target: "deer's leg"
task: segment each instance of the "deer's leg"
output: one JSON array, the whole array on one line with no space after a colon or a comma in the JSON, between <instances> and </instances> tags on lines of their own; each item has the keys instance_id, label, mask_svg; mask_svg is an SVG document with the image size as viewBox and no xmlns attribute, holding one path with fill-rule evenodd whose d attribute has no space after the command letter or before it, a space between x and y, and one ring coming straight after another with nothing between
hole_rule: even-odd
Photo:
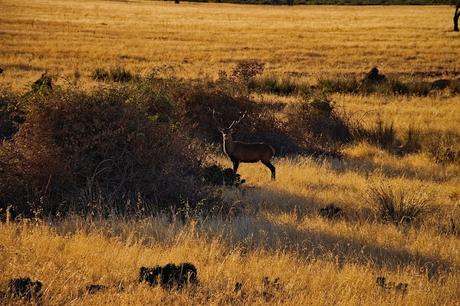
<instances>
[{"instance_id":1,"label":"deer's leg","mask_svg":"<svg viewBox=\"0 0 460 306\"><path fill-rule=\"evenodd\" d=\"M233 170L236 175L239 165L239 161L233 160L232 159L233 165Z\"/></svg>"},{"instance_id":2,"label":"deer's leg","mask_svg":"<svg viewBox=\"0 0 460 306\"><path fill-rule=\"evenodd\" d=\"M268 161L262 161L263 164L270 169L271 173L271 179L274 180L276 179L276 168Z\"/></svg>"}]
</instances>

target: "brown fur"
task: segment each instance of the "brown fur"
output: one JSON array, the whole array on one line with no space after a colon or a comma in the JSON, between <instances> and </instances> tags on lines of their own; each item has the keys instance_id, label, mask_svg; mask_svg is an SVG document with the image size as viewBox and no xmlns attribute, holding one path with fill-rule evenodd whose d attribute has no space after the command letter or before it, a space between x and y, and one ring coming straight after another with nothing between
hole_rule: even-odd
<instances>
[{"instance_id":1,"label":"brown fur","mask_svg":"<svg viewBox=\"0 0 460 306\"><path fill-rule=\"evenodd\" d=\"M265 166L269 168L272 174L272 179L275 180L276 176L276 168L272 165L270 161L275 153L275 149L270 145L262 143L247 143L239 141L233 141L231 131L227 130L228 131L222 131L223 139L223 147L224 151L233 163L233 169L236 174L240 162L241 163L251 163L262 162Z\"/></svg>"}]
</instances>

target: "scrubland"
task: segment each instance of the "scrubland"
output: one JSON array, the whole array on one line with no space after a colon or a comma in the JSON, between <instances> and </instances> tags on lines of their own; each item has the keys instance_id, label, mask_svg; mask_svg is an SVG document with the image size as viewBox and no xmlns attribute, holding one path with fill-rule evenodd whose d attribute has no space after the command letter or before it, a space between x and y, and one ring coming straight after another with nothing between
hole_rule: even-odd
<instances>
[{"instance_id":1,"label":"scrubland","mask_svg":"<svg viewBox=\"0 0 460 306\"><path fill-rule=\"evenodd\" d=\"M0 150L0 291L5 291L9 279L22 276L43 281L43 305L170 304L413 305L457 305L460 300L460 223L460 100L457 86L432 91L429 83L438 78L458 78L460 39L451 30L449 6L341 7L330 6L286 7L157 2L73 1L0 1L0 67L2 143ZM201 186L200 168L208 165L231 166L219 148L220 136L207 107L218 109L228 124L247 109L249 113L234 136L239 140L275 142L278 153L274 161L278 179L271 182L269 171L261 164L242 164L238 171L245 182L239 186ZM170 263L191 262L198 268L199 285L172 291L137 283L139 267ZM375 65L394 82L364 91L359 87L346 91L324 85L328 79L360 80ZM53 80L53 90L30 91L30 86L46 69ZM245 79L233 73L246 64L264 63L263 73ZM135 77L125 82L111 82L103 72L119 66ZM379 210L379 190L393 202L396 213ZM339 216L323 217L319 209L331 204L344 210ZM90 284L103 284L109 289L91 295L84 289ZM335 138L330 126L349 132L343 139ZM391 284L380 288L375 279L381 275ZM265 85L272 76L280 79L269 89ZM284 79L295 88L282 91ZM404 290L396 288L399 283L409 285ZM25 301L6 300L17 305Z\"/></svg>"}]
</instances>

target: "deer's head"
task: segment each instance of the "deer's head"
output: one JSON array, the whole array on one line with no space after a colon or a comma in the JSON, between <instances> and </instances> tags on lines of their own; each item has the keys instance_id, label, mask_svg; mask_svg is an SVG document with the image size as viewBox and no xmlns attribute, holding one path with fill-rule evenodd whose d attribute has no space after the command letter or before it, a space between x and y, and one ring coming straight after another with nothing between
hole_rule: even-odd
<instances>
[{"instance_id":1,"label":"deer's head","mask_svg":"<svg viewBox=\"0 0 460 306\"><path fill-rule=\"evenodd\" d=\"M239 124L243 119L246 115L247 111L246 111L240 116L238 120L232 121L232 123L227 127L221 127L223 126L221 122L216 117L216 113L214 109L210 109L212 112L213 118L216 123L217 129L219 130L223 137L224 142L228 141L232 141L232 136L235 126Z\"/></svg>"}]
</instances>

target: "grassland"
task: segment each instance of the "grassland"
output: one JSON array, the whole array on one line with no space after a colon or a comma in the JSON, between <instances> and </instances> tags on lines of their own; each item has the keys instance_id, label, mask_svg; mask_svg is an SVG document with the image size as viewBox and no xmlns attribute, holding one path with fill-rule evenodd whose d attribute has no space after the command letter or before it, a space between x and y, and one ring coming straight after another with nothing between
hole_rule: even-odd
<instances>
[{"instance_id":1,"label":"grassland","mask_svg":"<svg viewBox=\"0 0 460 306\"><path fill-rule=\"evenodd\" d=\"M451 30L453 9L448 6L422 6L361 7L319 6L295 7L238 6L234 5L184 3L178 6L168 2L56 1L1 1L0 24L2 31L0 36L2 65L6 72L0 80L2 85L9 85L19 89L24 88L45 70L59 77L61 83L72 80L76 71L86 81L95 68L119 65L147 74L153 67L167 65L172 67L180 76L195 77L206 75L215 76L220 69L227 69L242 59L253 58L266 63L267 73L288 74L311 79L319 75L343 73L360 73L368 70L371 66L379 66L384 72L435 77L457 73L460 62L457 51L460 47L460 42Z\"/></svg>"},{"instance_id":2,"label":"grassland","mask_svg":"<svg viewBox=\"0 0 460 306\"><path fill-rule=\"evenodd\" d=\"M239 209L240 214L171 220L168 216L72 216L11 221L7 218L0 225L0 290L4 290L8 279L25 275L44 282L43 302L47 305L162 304L251 304L326 305L457 305L460 300L460 240L450 221L458 222L460 215L460 166L458 162L435 163L426 151L400 156L365 141L358 141L342 147L343 159L316 159L307 155L276 158L277 182L269 181L269 171L259 164L243 164L238 171L247 182L239 188L223 187L216 190ZM240 59L256 59L266 63L266 74L294 77L299 82L315 83L321 76L358 75L377 64L384 73L403 78L418 78L429 81L441 77L458 77L460 64L460 38L451 31L451 8L447 6L401 7L278 7L152 2L74 1L0 1L0 67L6 70L0 77L0 86L22 92L29 90L31 83L46 69L60 85L90 90L102 86L90 78L95 69L122 66L145 76L161 65L164 73L186 78L215 78L219 70L228 70ZM370 126L378 119L393 123L398 137L403 137L409 128L415 128L422 135L460 134L460 99L457 93L437 92L426 96L334 94L330 97L342 110ZM369 188L381 185L428 199L429 208L418 225L382 223L369 199ZM191 261L198 267L199 287L179 291L169 291L137 284L139 266ZM303 98L299 95L282 97L271 94L254 94L254 100L290 105ZM329 203L344 208L344 217L330 220L319 216L318 209ZM377 287L377 276L385 276L388 281L408 283L407 292ZM84 287L93 283L108 285L110 289L93 295L87 294ZM265 288L262 281L265 276L280 279L280 288ZM228 167L231 163L221 155L210 155L209 160ZM243 284L241 293L234 291L236 281Z\"/></svg>"}]
</instances>

